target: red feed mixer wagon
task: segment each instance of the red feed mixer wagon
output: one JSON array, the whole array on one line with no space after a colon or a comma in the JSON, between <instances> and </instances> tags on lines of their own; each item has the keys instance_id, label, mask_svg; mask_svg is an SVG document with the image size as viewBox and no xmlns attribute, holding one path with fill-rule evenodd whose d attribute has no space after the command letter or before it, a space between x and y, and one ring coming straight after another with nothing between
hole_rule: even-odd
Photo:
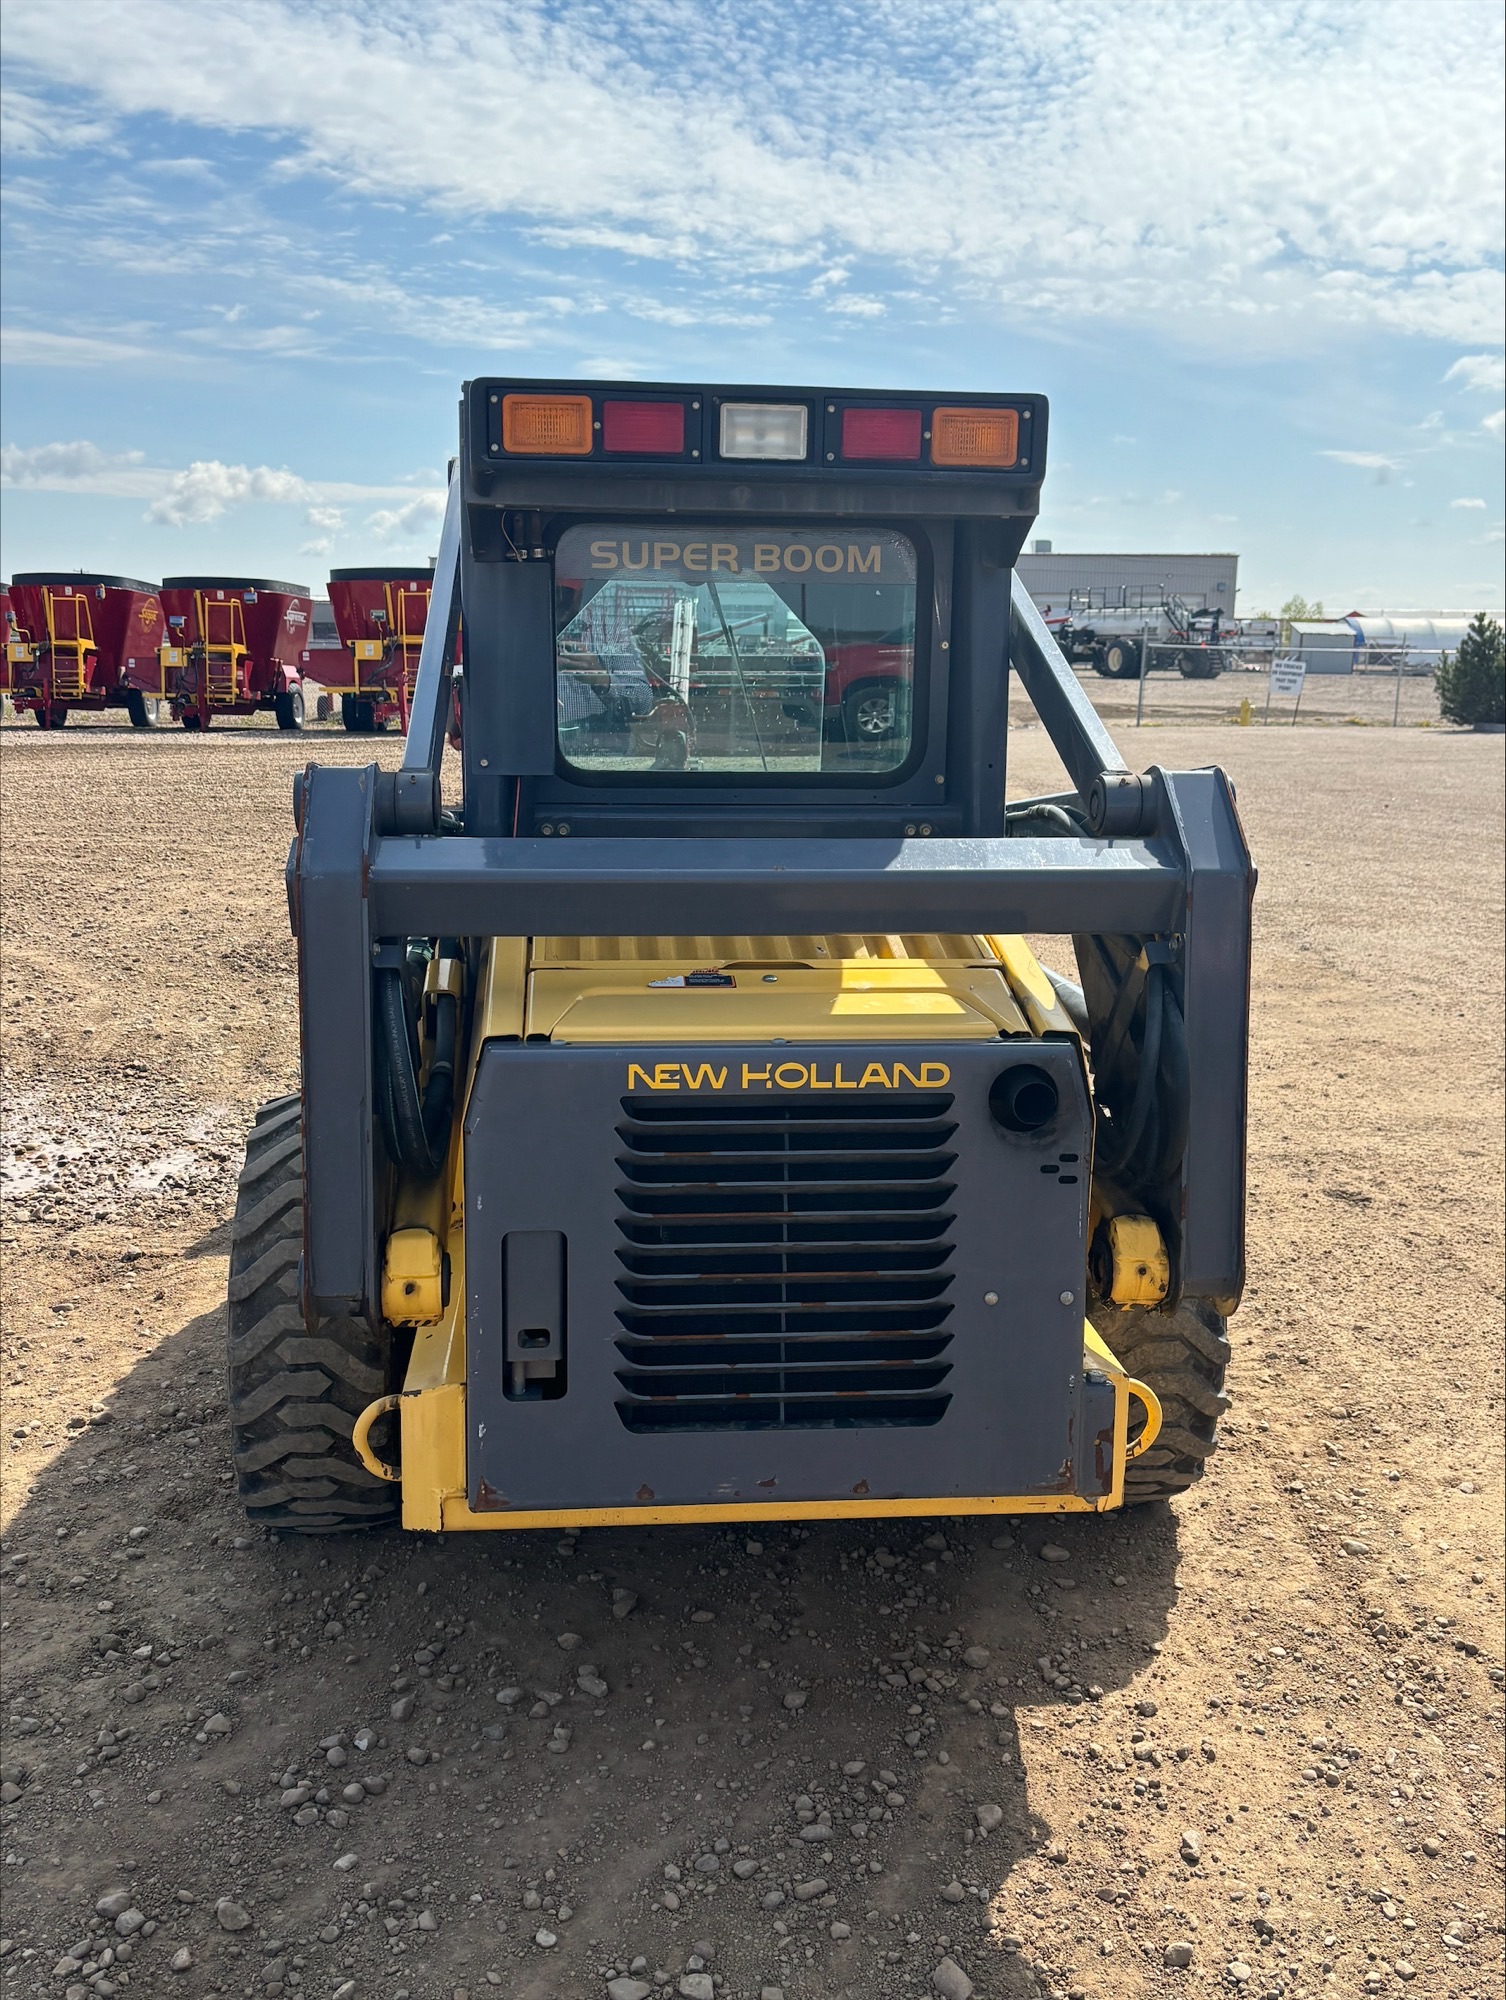
<instances>
[{"instance_id":1,"label":"red feed mixer wagon","mask_svg":"<svg viewBox=\"0 0 1506 2000\"><path fill-rule=\"evenodd\" d=\"M166 621L165 642L135 683L171 703L174 717L188 730L207 729L216 717L274 711L279 728L293 731L303 726L302 658L308 643L312 599L307 587L291 583L219 576L178 576L164 579L160 594Z\"/></svg>"},{"instance_id":2,"label":"red feed mixer wagon","mask_svg":"<svg viewBox=\"0 0 1506 2000\"><path fill-rule=\"evenodd\" d=\"M148 727L156 717L148 701L157 690L139 685L138 674L150 677L163 631L163 610L155 586L136 579L82 572L27 572L11 577L6 643L6 687L18 712L31 712L42 729L63 727L71 709L125 708L134 727Z\"/></svg>"},{"instance_id":3,"label":"red feed mixer wagon","mask_svg":"<svg viewBox=\"0 0 1506 2000\"><path fill-rule=\"evenodd\" d=\"M417 672L432 583L432 571L427 566L403 568L341 568L330 572L330 602L343 650L347 679L327 690L338 697L345 730L362 734L386 729L393 721L406 733L409 705Z\"/></svg>"}]
</instances>

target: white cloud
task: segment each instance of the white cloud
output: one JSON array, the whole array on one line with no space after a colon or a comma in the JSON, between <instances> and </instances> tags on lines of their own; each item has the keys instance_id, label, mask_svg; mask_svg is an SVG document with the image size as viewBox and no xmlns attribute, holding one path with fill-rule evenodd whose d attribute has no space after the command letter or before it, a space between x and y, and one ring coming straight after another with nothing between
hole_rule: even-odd
<instances>
[{"instance_id":1,"label":"white cloud","mask_svg":"<svg viewBox=\"0 0 1506 2000\"><path fill-rule=\"evenodd\" d=\"M630 10L587 0L516 0L506 11L471 0L357 0L313 7L290 0L243 0L233 10L192 0L8 0L8 59L79 114L155 116L269 139L288 173L313 172L362 197L431 205L443 218L506 215L532 226L539 240L693 265L705 291L731 274L750 284L899 265L937 294L965 292L1040 319L1106 316L1222 329L1224 340L1344 322L1482 345L1500 337L1500 14L1494 0L1426 7L1395 0L1138 0L1128 34L1125 0L1074 0L1072 7L1002 8L993 0L868 0L861 9L748 8L738 0L642 0ZM508 311L476 307L498 346L517 337ZM1182 105L1207 105L1210 117L1167 117L1167 78ZM757 77L746 91L709 91L707 76ZM474 339L449 327L434 300L428 329Z\"/></svg>"},{"instance_id":2,"label":"white cloud","mask_svg":"<svg viewBox=\"0 0 1506 2000\"><path fill-rule=\"evenodd\" d=\"M274 325L259 327L236 324L236 314L226 314L217 323L184 330L184 338L202 345L226 350L269 355L285 358L314 356L322 352L326 343L305 326Z\"/></svg>"},{"instance_id":3,"label":"white cloud","mask_svg":"<svg viewBox=\"0 0 1506 2000\"><path fill-rule=\"evenodd\" d=\"M613 356L587 356L577 364L575 372L585 380L632 380L641 376L644 371L640 363Z\"/></svg>"},{"instance_id":4,"label":"white cloud","mask_svg":"<svg viewBox=\"0 0 1506 2000\"><path fill-rule=\"evenodd\" d=\"M1498 395L1506 390L1506 355L1500 354L1479 353L1460 357L1447 371L1443 379L1447 381L1459 381L1464 388Z\"/></svg>"},{"instance_id":5,"label":"white cloud","mask_svg":"<svg viewBox=\"0 0 1506 2000\"><path fill-rule=\"evenodd\" d=\"M140 163L146 171L164 176L177 176L214 181L218 179L217 171L212 161L194 156L185 156L177 158L166 158L158 157L144 160Z\"/></svg>"},{"instance_id":6,"label":"white cloud","mask_svg":"<svg viewBox=\"0 0 1506 2000\"><path fill-rule=\"evenodd\" d=\"M31 446L9 443L0 448L0 487L150 501L147 518L161 525L190 525L218 519L229 507L249 501L304 506L306 525L329 534L344 526L346 504L391 500L414 503L414 480L432 481L434 474L428 471L387 485L311 479L283 470L202 460L182 469L148 465L141 450L108 452L87 439ZM433 497L425 493L417 505L431 506Z\"/></svg>"},{"instance_id":7,"label":"white cloud","mask_svg":"<svg viewBox=\"0 0 1506 2000\"><path fill-rule=\"evenodd\" d=\"M1341 464L1373 471L1376 484L1387 484L1393 474L1401 471L1401 464L1396 460L1379 452L1343 450L1322 450L1319 455Z\"/></svg>"},{"instance_id":8,"label":"white cloud","mask_svg":"<svg viewBox=\"0 0 1506 2000\"><path fill-rule=\"evenodd\" d=\"M368 516L365 525L380 540L417 538L427 532L444 515L445 495L438 493L426 493L418 496L400 508L380 509Z\"/></svg>"},{"instance_id":9,"label":"white cloud","mask_svg":"<svg viewBox=\"0 0 1506 2000\"><path fill-rule=\"evenodd\" d=\"M150 350L126 339L57 333L43 329L8 326L0 334L0 352L8 365L90 368L113 367L125 362L152 358Z\"/></svg>"},{"instance_id":10,"label":"white cloud","mask_svg":"<svg viewBox=\"0 0 1506 2000\"><path fill-rule=\"evenodd\" d=\"M228 465L218 460L202 460L173 475L166 491L149 507L146 518L155 524L179 527L204 524L219 518L229 507L251 501L280 503L303 502L313 497L309 485L295 474L263 466Z\"/></svg>"},{"instance_id":11,"label":"white cloud","mask_svg":"<svg viewBox=\"0 0 1506 2000\"><path fill-rule=\"evenodd\" d=\"M36 157L105 144L113 137L110 122L81 116L59 119L54 104L23 91L8 88L0 91L0 148L9 158Z\"/></svg>"},{"instance_id":12,"label":"white cloud","mask_svg":"<svg viewBox=\"0 0 1506 2000\"><path fill-rule=\"evenodd\" d=\"M1451 501L1449 506L1453 509L1484 510L1488 503L1482 498L1475 498L1461 497Z\"/></svg>"},{"instance_id":13,"label":"white cloud","mask_svg":"<svg viewBox=\"0 0 1506 2000\"><path fill-rule=\"evenodd\" d=\"M1498 443L1506 438L1506 408L1494 412L1482 420L1482 426Z\"/></svg>"},{"instance_id":14,"label":"white cloud","mask_svg":"<svg viewBox=\"0 0 1506 2000\"><path fill-rule=\"evenodd\" d=\"M88 485L106 481L124 469L141 465L145 454L138 450L110 454L86 439L27 447L9 443L0 448L0 486L33 486Z\"/></svg>"}]
</instances>

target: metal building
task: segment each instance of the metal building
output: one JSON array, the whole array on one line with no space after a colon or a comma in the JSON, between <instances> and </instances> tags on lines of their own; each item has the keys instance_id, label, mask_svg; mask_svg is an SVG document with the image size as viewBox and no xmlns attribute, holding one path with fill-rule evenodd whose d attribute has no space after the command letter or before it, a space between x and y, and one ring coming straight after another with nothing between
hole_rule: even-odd
<instances>
[{"instance_id":1,"label":"metal building","mask_svg":"<svg viewBox=\"0 0 1506 2000\"><path fill-rule=\"evenodd\" d=\"M1469 629L1470 616L1462 613L1408 614L1394 617L1353 612L1341 618L1293 622L1290 627L1290 650L1302 658L1313 673L1347 673L1360 671L1432 673L1444 653L1457 650Z\"/></svg>"},{"instance_id":2,"label":"metal building","mask_svg":"<svg viewBox=\"0 0 1506 2000\"><path fill-rule=\"evenodd\" d=\"M1219 610L1226 619L1235 615L1238 556L1232 553L1188 554L1056 553L1049 542L1037 542L1017 559L1017 572L1039 609L1059 615L1070 609L1131 609L1152 606L1170 596L1180 597L1191 610Z\"/></svg>"}]
</instances>

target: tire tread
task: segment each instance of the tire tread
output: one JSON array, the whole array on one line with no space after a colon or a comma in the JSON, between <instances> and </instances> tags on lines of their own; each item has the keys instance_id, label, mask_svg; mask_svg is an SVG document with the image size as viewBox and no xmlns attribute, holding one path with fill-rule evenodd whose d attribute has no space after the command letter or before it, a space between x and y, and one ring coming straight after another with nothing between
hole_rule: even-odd
<instances>
[{"instance_id":1,"label":"tire tread","mask_svg":"<svg viewBox=\"0 0 1506 2000\"><path fill-rule=\"evenodd\" d=\"M1091 1315L1095 1328L1125 1369L1155 1392L1164 1411L1162 1428L1153 1447L1125 1467L1125 1504L1132 1505L1170 1498L1189 1489L1200 1478L1217 1445L1217 1422L1229 1404L1224 1385L1231 1351L1223 1317L1201 1300L1185 1299L1172 1313L1146 1308L1095 1308Z\"/></svg>"},{"instance_id":2,"label":"tire tread","mask_svg":"<svg viewBox=\"0 0 1506 2000\"><path fill-rule=\"evenodd\" d=\"M308 1326L298 1296L303 1227L301 1099L289 1094L261 1107L248 1138L231 1241L227 1353L233 1458L242 1503L252 1523L281 1531L324 1534L388 1524L398 1517L397 1488L371 1474L354 1455L350 1442L359 1413L389 1385L388 1344L367 1323L350 1316L334 1316Z\"/></svg>"}]
</instances>

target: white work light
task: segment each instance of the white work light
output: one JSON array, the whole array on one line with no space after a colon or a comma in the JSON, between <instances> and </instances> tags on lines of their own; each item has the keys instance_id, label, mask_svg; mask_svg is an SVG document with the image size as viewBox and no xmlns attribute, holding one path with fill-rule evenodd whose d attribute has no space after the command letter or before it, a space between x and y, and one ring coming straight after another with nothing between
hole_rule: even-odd
<instances>
[{"instance_id":1,"label":"white work light","mask_svg":"<svg viewBox=\"0 0 1506 2000\"><path fill-rule=\"evenodd\" d=\"M725 459L777 461L803 461L807 455L808 410L805 404L730 402L722 404L720 426L720 456Z\"/></svg>"}]
</instances>

